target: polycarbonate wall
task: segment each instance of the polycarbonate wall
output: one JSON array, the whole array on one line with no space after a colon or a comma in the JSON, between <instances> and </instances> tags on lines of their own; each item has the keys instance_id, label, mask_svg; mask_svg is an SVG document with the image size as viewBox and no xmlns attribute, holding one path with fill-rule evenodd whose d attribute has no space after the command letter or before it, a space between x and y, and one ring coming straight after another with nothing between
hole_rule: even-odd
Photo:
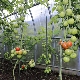
<instances>
[{"instance_id":1,"label":"polycarbonate wall","mask_svg":"<svg viewBox=\"0 0 80 80\"><path fill-rule=\"evenodd\" d=\"M50 12L54 3L51 2L49 7L51 8L46 8L45 6L41 5L34 6L34 7L27 11L29 14L27 14L25 18L25 23L26 21L29 25L28 30L30 32L26 32L30 35L32 35L36 33L40 27L41 26L46 27L46 15L47 17L47 24L50 20L50 16L53 16L57 14L57 13L55 10L54 12L50 14L49 12ZM63 67L66 68L74 69L79 70L80 70L80 49L78 49L77 54L78 54L77 58L73 59L68 63L63 63ZM28 60L32 59L33 57L34 59L37 63L37 60L42 53L42 48L41 43L37 43L39 44L36 44L33 50L29 53L27 59L28 57ZM52 41L53 39L52 45L55 49L56 47L56 54L60 55L59 54L59 47L58 43L59 39L53 38ZM0 57L4 58L2 57L4 57L4 53L8 51L8 46L7 45L3 45L2 48L0 48L0 54L1 52ZM54 55L52 55L53 56L52 59L51 64L54 68L54 66L59 66L59 60L56 59ZM8 16L11 17L12 20L16 19L16 14L14 15ZM2 45L1 40L0 38L0 46ZM53 26L51 24L50 28L51 26L51 30ZM1 34L3 32L1 31L0 31ZM33 17L31 17L32 14ZM41 63L44 64L44 62ZM60 34L62 34L61 32Z\"/></svg>"}]
</instances>

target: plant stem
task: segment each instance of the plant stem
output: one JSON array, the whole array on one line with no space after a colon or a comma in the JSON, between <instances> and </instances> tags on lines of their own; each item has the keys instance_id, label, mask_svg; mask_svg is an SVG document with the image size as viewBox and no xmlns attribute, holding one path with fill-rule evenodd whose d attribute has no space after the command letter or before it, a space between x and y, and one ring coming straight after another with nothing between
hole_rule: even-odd
<instances>
[{"instance_id":1,"label":"plant stem","mask_svg":"<svg viewBox=\"0 0 80 80\"><path fill-rule=\"evenodd\" d=\"M14 71L18 63L18 60L17 60L13 69L13 74L14 80L15 80L15 78Z\"/></svg>"},{"instance_id":2,"label":"plant stem","mask_svg":"<svg viewBox=\"0 0 80 80\"><path fill-rule=\"evenodd\" d=\"M60 61L59 72L59 79L62 80L62 49L60 44Z\"/></svg>"},{"instance_id":3,"label":"plant stem","mask_svg":"<svg viewBox=\"0 0 80 80\"><path fill-rule=\"evenodd\" d=\"M21 30L22 34L21 35L21 42L20 46L22 49L22 45L23 37L23 28L21 27L22 32Z\"/></svg>"},{"instance_id":4,"label":"plant stem","mask_svg":"<svg viewBox=\"0 0 80 80\"><path fill-rule=\"evenodd\" d=\"M65 28L64 31L64 38L66 41L67 29L68 28Z\"/></svg>"},{"instance_id":5,"label":"plant stem","mask_svg":"<svg viewBox=\"0 0 80 80\"><path fill-rule=\"evenodd\" d=\"M69 0L69 6L67 7L71 8L71 0Z\"/></svg>"}]
</instances>

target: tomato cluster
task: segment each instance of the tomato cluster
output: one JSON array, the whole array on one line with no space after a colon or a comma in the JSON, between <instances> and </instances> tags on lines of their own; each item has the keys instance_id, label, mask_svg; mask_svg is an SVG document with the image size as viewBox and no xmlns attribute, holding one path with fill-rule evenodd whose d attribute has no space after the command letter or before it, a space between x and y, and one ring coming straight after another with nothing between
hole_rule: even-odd
<instances>
[{"instance_id":1,"label":"tomato cluster","mask_svg":"<svg viewBox=\"0 0 80 80\"><path fill-rule=\"evenodd\" d=\"M10 55L12 59L14 56L15 56L20 59L21 57L26 55L27 53L27 51L23 49L21 49L18 47L17 47L12 50L11 51L11 55Z\"/></svg>"},{"instance_id":2,"label":"tomato cluster","mask_svg":"<svg viewBox=\"0 0 80 80\"><path fill-rule=\"evenodd\" d=\"M67 41L66 43L66 41L64 42L60 41L59 43L62 47L64 50L70 48L72 46L72 42L71 41Z\"/></svg>"},{"instance_id":3,"label":"tomato cluster","mask_svg":"<svg viewBox=\"0 0 80 80\"><path fill-rule=\"evenodd\" d=\"M75 51L76 51L78 47L77 48L77 44L75 47L72 41L68 40L69 41L64 41L60 40L59 42L59 46L60 44L63 50L63 61L65 62L69 62L71 57L73 59L74 57L75 59L77 55Z\"/></svg>"}]
</instances>

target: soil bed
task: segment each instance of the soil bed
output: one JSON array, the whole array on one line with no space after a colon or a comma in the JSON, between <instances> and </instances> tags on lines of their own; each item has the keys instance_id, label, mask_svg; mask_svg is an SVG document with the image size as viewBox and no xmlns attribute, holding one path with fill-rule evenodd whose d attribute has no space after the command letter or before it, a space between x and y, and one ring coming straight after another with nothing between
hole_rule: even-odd
<instances>
[{"instance_id":1,"label":"soil bed","mask_svg":"<svg viewBox=\"0 0 80 80\"><path fill-rule=\"evenodd\" d=\"M17 67L15 71L15 74L16 80L59 80L59 74L58 73L54 71L55 72L51 71L51 73L47 74L44 73L44 69L36 68L29 68L26 70L20 71L20 77L19 75L18 64ZM12 73L13 65L9 62L11 61L6 60L2 61L4 60L1 61L0 59L1 64L0 62L0 80L14 80L13 77ZM80 80L80 76L74 75L69 75L63 74L63 80Z\"/></svg>"}]
</instances>

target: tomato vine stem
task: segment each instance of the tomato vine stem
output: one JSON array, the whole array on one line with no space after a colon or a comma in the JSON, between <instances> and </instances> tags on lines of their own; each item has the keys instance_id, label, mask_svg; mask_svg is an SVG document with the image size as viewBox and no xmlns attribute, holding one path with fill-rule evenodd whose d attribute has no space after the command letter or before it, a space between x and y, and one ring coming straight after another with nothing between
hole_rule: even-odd
<instances>
[{"instance_id":1,"label":"tomato vine stem","mask_svg":"<svg viewBox=\"0 0 80 80\"><path fill-rule=\"evenodd\" d=\"M15 77L14 72L16 67L18 63L18 60L17 60L13 69L13 74L14 80L16 80Z\"/></svg>"}]
</instances>

